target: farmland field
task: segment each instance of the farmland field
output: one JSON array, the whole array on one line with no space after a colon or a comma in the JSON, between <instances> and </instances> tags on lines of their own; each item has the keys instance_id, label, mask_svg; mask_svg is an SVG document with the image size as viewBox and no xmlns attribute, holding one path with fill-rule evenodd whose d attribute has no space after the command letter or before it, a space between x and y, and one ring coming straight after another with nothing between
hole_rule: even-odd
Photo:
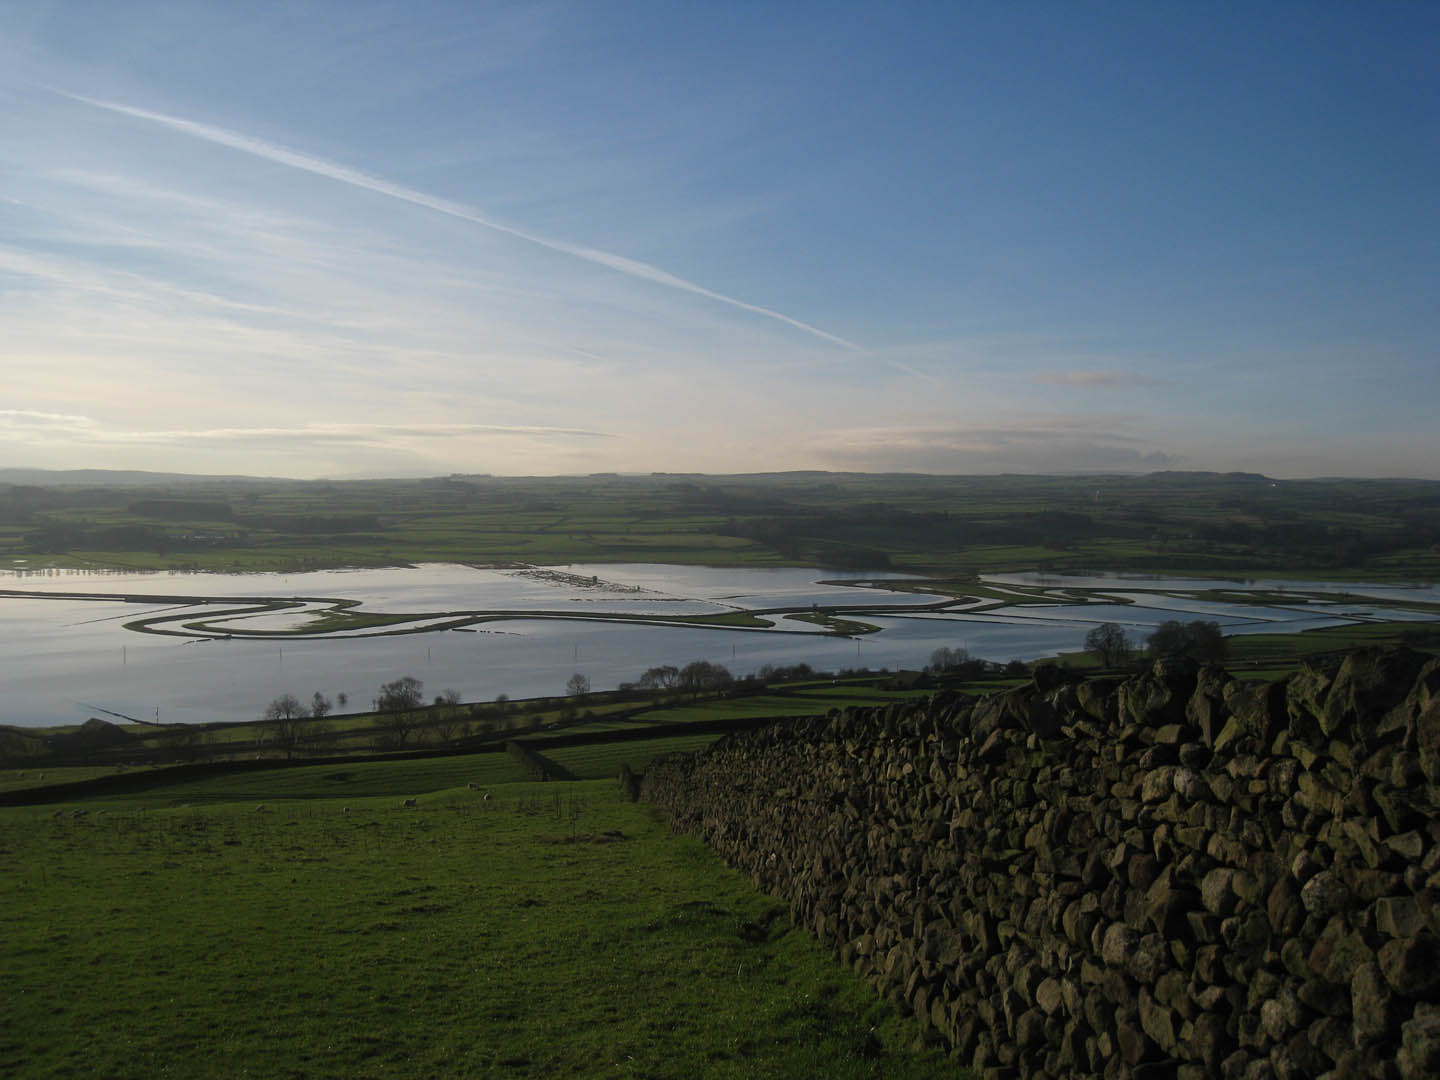
<instances>
[{"instance_id":1,"label":"farmland field","mask_svg":"<svg viewBox=\"0 0 1440 1080\"><path fill-rule=\"evenodd\" d=\"M442 780L378 762L369 773L360 766L344 798L287 801L280 784L263 811L221 786L191 790L192 807L140 809L134 800L69 806L0 809L0 958L7 984L0 1001L0 1072L9 1077L459 1077L930 1076L945 1064L938 1052L911 1049L918 1031L790 924L785 912L691 838L675 837L645 806L620 801L613 780L571 784L495 783L485 796L453 787L419 795L414 809L401 805L404 794ZM487 777L471 762L465 775Z\"/></svg>"}]
</instances>

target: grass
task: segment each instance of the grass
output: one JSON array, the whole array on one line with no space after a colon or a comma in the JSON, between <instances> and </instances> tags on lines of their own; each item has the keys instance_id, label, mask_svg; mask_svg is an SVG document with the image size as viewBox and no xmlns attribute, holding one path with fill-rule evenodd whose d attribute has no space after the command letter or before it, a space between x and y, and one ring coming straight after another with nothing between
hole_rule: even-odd
<instances>
[{"instance_id":1,"label":"grass","mask_svg":"<svg viewBox=\"0 0 1440 1080\"><path fill-rule=\"evenodd\" d=\"M961 584L983 571L1115 568L1223 577L1262 576L1410 580L1440 577L1440 555L1435 548L1440 509L1435 482L1407 480L1272 481L1260 476L1172 473L1143 476L944 476L795 473L743 476L493 477L337 482L187 479L179 496L168 479L145 486L66 486L0 489L0 562L32 570L52 566L99 566L141 569L284 570L447 561L486 563L665 562L719 566L815 565L919 571Z\"/></svg>"},{"instance_id":2,"label":"grass","mask_svg":"<svg viewBox=\"0 0 1440 1080\"><path fill-rule=\"evenodd\" d=\"M583 780L616 777L622 764L629 765L635 772L643 772L654 758L667 753L696 751L702 749L720 736L714 734L700 734L621 742L597 743L556 748L546 748L543 752L551 759Z\"/></svg>"},{"instance_id":3,"label":"grass","mask_svg":"<svg viewBox=\"0 0 1440 1080\"><path fill-rule=\"evenodd\" d=\"M693 838L677 837L645 806L620 801L613 782L500 785L490 801L453 789L422 797L414 810L399 805L412 780L394 764L384 764L393 790L369 800L281 802L269 814L236 804L145 811L96 803L83 819L35 808L0 810L0 961L7 978L0 1004L0 1073L8 1077L631 1077L923 1077L951 1071L941 1054L910 1049L918 1030L795 928L778 902L755 891Z\"/></svg>"}]
</instances>

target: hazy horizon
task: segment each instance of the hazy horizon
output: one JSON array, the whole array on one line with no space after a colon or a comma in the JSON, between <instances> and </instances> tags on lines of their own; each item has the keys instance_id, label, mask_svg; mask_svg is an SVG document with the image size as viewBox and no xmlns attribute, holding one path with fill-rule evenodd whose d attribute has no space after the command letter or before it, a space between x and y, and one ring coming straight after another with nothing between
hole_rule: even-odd
<instances>
[{"instance_id":1,"label":"hazy horizon","mask_svg":"<svg viewBox=\"0 0 1440 1080\"><path fill-rule=\"evenodd\" d=\"M320 4L259 11L218 4L43 5L0 3L0 466L300 478L785 472L1038 473L1255 472L1278 478L1440 477L1437 168L1440 162L1439 8L1277 3L1256 8L1147 4L670 5L649 3Z\"/></svg>"}]
</instances>

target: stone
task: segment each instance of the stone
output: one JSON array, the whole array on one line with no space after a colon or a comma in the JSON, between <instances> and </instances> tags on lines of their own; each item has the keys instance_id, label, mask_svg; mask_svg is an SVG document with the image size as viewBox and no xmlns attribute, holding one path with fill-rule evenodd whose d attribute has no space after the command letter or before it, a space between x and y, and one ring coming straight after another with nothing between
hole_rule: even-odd
<instances>
[{"instance_id":1,"label":"stone","mask_svg":"<svg viewBox=\"0 0 1440 1080\"><path fill-rule=\"evenodd\" d=\"M1272 889L1266 903L1266 910L1272 932L1278 935L1288 936L1293 935L1304 918L1305 912L1300 899L1300 887L1295 878L1287 874L1279 879Z\"/></svg>"},{"instance_id":2,"label":"stone","mask_svg":"<svg viewBox=\"0 0 1440 1080\"><path fill-rule=\"evenodd\" d=\"M1237 1049L1223 1059L1220 1065L1219 1074L1224 1080L1241 1080L1248 1068L1251 1058L1245 1051Z\"/></svg>"},{"instance_id":3,"label":"stone","mask_svg":"<svg viewBox=\"0 0 1440 1080\"><path fill-rule=\"evenodd\" d=\"M1114 1040L1125 1064L1133 1067L1143 1061L1151 1049L1151 1044L1135 1013L1131 1012L1117 1015L1114 1024Z\"/></svg>"},{"instance_id":4,"label":"stone","mask_svg":"<svg viewBox=\"0 0 1440 1080\"><path fill-rule=\"evenodd\" d=\"M1141 785L1140 794L1141 800L1146 803L1156 803L1168 798L1175 792L1174 776L1177 771L1176 766L1164 765L1153 769L1146 773Z\"/></svg>"},{"instance_id":5,"label":"stone","mask_svg":"<svg viewBox=\"0 0 1440 1080\"><path fill-rule=\"evenodd\" d=\"M1282 986L1276 993L1261 1005L1260 1027L1274 1042L1284 1042L1292 1034L1308 1023L1309 1018L1303 1005L1292 991Z\"/></svg>"},{"instance_id":6,"label":"stone","mask_svg":"<svg viewBox=\"0 0 1440 1080\"><path fill-rule=\"evenodd\" d=\"M1353 1047L1352 1025L1348 1021L1331 1016L1324 1016L1311 1023L1306 1033L1306 1039L1331 1062L1338 1062L1343 1055Z\"/></svg>"},{"instance_id":7,"label":"stone","mask_svg":"<svg viewBox=\"0 0 1440 1080\"><path fill-rule=\"evenodd\" d=\"M1333 982L1320 979L1309 979L1301 984L1296 993L1297 998L1309 1008L1330 1017L1339 1018L1349 1018L1351 1014L1351 989L1349 984Z\"/></svg>"},{"instance_id":8,"label":"stone","mask_svg":"<svg viewBox=\"0 0 1440 1080\"><path fill-rule=\"evenodd\" d=\"M1106 930L1101 949L1101 955L1106 964L1115 967L1123 966L1126 960L1138 943L1140 935L1121 923L1114 923Z\"/></svg>"},{"instance_id":9,"label":"stone","mask_svg":"<svg viewBox=\"0 0 1440 1080\"><path fill-rule=\"evenodd\" d=\"M1227 867L1217 867L1207 873L1201 884L1201 897L1205 910L1218 917L1224 918L1233 911L1238 899L1233 892L1231 886L1236 871Z\"/></svg>"},{"instance_id":10,"label":"stone","mask_svg":"<svg viewBox=\"0 0 1440 1080\"><path fill-rule=\"evenodd\" d=\"M1180 767L1175 770L1172 779L1174 790L1182 799L1188 802L1199 802L1208 800L1211 796L1210 789L1201 775L1194 770L1186 767Z\"/></svg>"},{"instance_id":11,"label":"stone","mask_svg":"<svg viewBox=\"0 0 1440 1080\"><path fill-rule=\"evenodd\" d=\"M1413 998L1427 996L1440 985L1440 943L1434 938L1427 935L1401 940L1392 940L1381 948L1378 957L1379 967L1386 981L1397 993Z\"/></svg>"},{"instance_id":12,"label":"stone","mask_svg":"<svg viewBox=\"0 0 1440 1080\"><path fill-rule=\"evenodd\" d=\"M1015 1022L1014 1042L1021 1050L1029 1050L1041 1046L1045 1042L1044 1021L1044 1014L1037 1009L1032 1008L1021 1014Z\"/></svg>"},{"instance_id":13,"label":"stone","mask_svg":"<svg viewBox=\"0 0 1440 1080\"><path fill-rule=\"evenodd\" d=\"M1035 1000L1038 1007L1048 1016L1054 1015L1062 1006L1064 1002L1064 993L1062 985L1059 980L1052 976L1044 979L1035 990Z\"/></svg>"},{"instance_id":14,"label":"stone","mask_svg":"<svg viewBox=\"0 0 1440 1080\"><path fill-rule=\"evenodd\" d=\"M1398 1005L1377 964L1371 962L1358 967L1351 980L1352 1012L1355 1033L1358 1039L1381 1039L1398 1019Z\"/></svg>"},{"instance_id":15,"label":"stone","mask_svg":"<svg viewBox=\"0 0 1440 1080\"><path fill-rule=\"evenodd\" d=\"M1353 906L1354 898L1339 876L1329 871L1322 871L1306 882L1301 889L1301 901L1307 912L1317 918L1324 919L1336 914L1347 911Z\"/></svg>"},{"instance_id":16,"label":"stone","mask_svg":"<svg viewBox=\"0 0 1440 1080\"><path fill-rule=\"evenodd\" d=\"M1420 713L1416 720L1416 734L1419 751L1419 763L1428 782L1433 785L1440 785L1440 696L1435 696Z\"/></svg>"},{"instance_id":17,"label":"stone","mask_svg":"<svg viewBox=\"0 0 1440 1080\"><path fill-rule=\"evenodd\" d=\"M1376 927L1382 934L1392 938L1412 938L1425 926L1425 920L1415 896L1382 897L1374 904Z\"/></svg>"},{"instance_id":18,"label":"stone","mask_svg":"<svg viewBox=\"0 0 1440 1080\"><path fill-rule=\"evenodd\" d=\"M1347 655L1336 675L1318 717L1325 735L1339 735L1364 739L1366 733L1364 720L1382 716L1405 698L1415 684L1416 678L1430 657L1405 647L1386 646L1355 650Z\"/></svg>"},{"instance_id":19,"label":"stone","mask_svg":"<svg viewBox=\"0 0 1440 1080\"><path fill-rule=\"evenodd\" d=\"M1440 1074L1440 1013L1433 1012L1423 1015L1419 1014L1402 1025L1402 1046L1395 1060L1403 1080L1431 1080Z\"/></svg>"},{"instance_id":20,"label":"stone","mask_svg":"<svg viewBox=\"0 0 1440 1080\"><path fill-rule=\"evenodd\" d=\"M1176 1031L1176 1014L1169 1008L1154 998L1147 988L1142 987L1139 1000L1139 1014L1142 1027L1148 1037L1163 1051L1167 1054L1175 1048L1177 1042Z\"/></svg>"},{"instance_id":21,"label":"stone","mask_svg":"<svg viewBox=\"0 0 1440 1080\"><path fill-rule=\"evenodd\" d=\"M1394 855L1409 862L1418 862L1425 853L1425 844L1421 835L1416 829L1410 831L1386 837L1382 842L1387 849Z\"/></svg>"},{"instance_id":22,"label":"stone","mask_svg":"<svg viewBox=\"0 0 1440 1080\"><path fill-rule=\"evenodd\" d=\"M1142 985L1154 984L1165 960L1167 950L1163 939L1157 934L1148 934L1143 936L1126 958L1125 972Z\"/></svg>"},{"instance_id":23,"label":"stone","mask_svg":"<svg viewBox=\"0 0 1440 1080\"><path fill-rule=\"evenodd\" d=\"M1219 1069L1221 1063L1234 1049L1234 1041L1228 1036L1225 1018L1213 1012L1206 1012L1194 1021L1188 1043L1189 1056L1200 1061L1212 1075Z\"/></svg>"}]
</instances>

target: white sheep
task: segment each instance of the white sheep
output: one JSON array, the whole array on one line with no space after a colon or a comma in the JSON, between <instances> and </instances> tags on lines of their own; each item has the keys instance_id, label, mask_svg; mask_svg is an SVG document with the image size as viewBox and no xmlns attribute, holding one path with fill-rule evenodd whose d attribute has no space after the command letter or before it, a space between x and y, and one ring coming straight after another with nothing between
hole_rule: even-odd
<instances>
[{"instance_id":1,"label":"white sheep","mask_svg":"<svg viewBox=\"0 0 1440 1080\"><path fill-rule=\"evenodd\" d=\"M261 804L257 805L256 810L257 813L264 813L268 812L267 804Z\"/></svg>"},{"instance_id":2,"label":"white sheep","mask_svg":"<svg viewBox=\"0 0 1440 1080\"><path fill-rule=\"evenodd\" d=\"M403 803L403 808L416 808L419 806L415 798L406 798Z\"/></svg>"}]
</instances>

